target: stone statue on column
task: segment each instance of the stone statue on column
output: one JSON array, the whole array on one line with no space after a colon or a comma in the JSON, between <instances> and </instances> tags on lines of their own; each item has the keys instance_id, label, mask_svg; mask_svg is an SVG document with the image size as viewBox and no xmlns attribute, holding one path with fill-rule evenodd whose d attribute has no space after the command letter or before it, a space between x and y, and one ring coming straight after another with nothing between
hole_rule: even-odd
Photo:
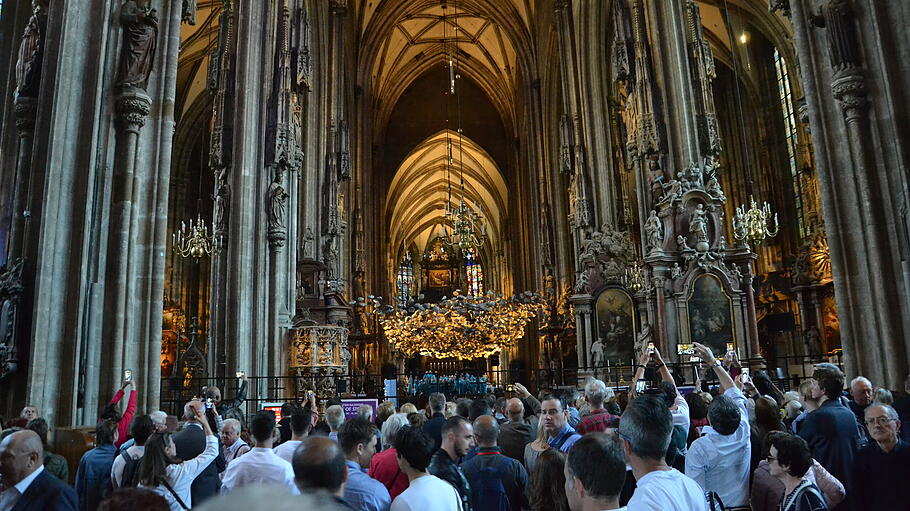
<instances>
[{"instance_id":1,"label":"stone statue on column","mask_svg":"<svg viewBox=\"0 0 910 511\"><path fill-rule=\"evenodd\" d=\"M696 244L696 249L700 251L705 251L708 247L707 214L703 204L698 204L694 211L692 213L689 220L689 229L695 240Z\"/></svg>"},{"instance_id":2,"label":"stone statue on column","mask_svg":"<svg viewBox=\"0 0 910 511\"><path fill-rule=\"evenodd\" d=\"M44 49L44 38L46 29L47 15L46 0L32 0L33 13L26 26L19 48L15 71L17 90L17 97L37 97L40 81Z\"/></svg>"},{"instance_id":3,"label":"stone statue on column","mask_svg":"<svg viewBox=\"0 0 910 511\"><path fill-rule=\"evenodd\" d=\"M646 235L648 249L653 252L661 250L663 245L663 228L662 223L655 210L651 210L650 214L645 223L644 229Z\"/></svg>"},{"instance_id":4,"label":"stone statue on column","mask_svg":"<svg viewBox=\"0 0 910 511\"><path fill-rule=\"evenodd\" d=\"M197 25L196 24L197 0L182 0L182 8L181 21L193 26Z\"/></svg>"},{"instance_id":5,"label":"stone statue on column","mask_svg":"<svg viewBox=\"0 0 910 511\"><path fill-rule=\"evenodd\" d=\"M134 87L144 89L154 63L157 45L158 25L157 11L148 7L140 6L137 0L127 0L123 5L120 18L124 29L123 46L116 81L117 87Z\"/></svg>"}]
</instances>

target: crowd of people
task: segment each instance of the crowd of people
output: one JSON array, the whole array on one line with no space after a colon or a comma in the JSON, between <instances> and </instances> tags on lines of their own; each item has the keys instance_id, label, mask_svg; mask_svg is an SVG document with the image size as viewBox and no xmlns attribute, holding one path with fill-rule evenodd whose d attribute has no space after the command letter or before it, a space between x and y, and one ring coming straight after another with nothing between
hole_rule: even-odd
<instances>
[{"instance_id":1,"label":"crowd of people","mask_svg":"<svg viewBox=\"0 0 910 511\"><path fill-rule=\"evenodd\" d=\"M642 354L635 381L654 372L660 381L646 388L615 393L600 380L589 378L581 392L572 388L534 396L522 384L514 384L515 397L497 396L449 401L443 393L431 393L423 404L383 402L376 411L365 405L349 418L336 399L321 406L311 394L303 403L285 403L280 423L267 409L248 417L234 413L245 395L245 380L236 399L223 403L219 389L212 387L184 405L182 427L176 432L163 411L136 415L134 391L123 414L117 408L128 381L101 414L95 432L95 446L82 457L71 488L66 460L48 450L48 426L35 407L29 407L1 433L0 453L0 511L63 510L310 509L372 511L474 511L719 510L794 511L907 509L910 503L910 446L900 418L908 419L910 396L894 401L892 394L860 376L846 385L844 374L833 364L817 364L813 375L792 392L781 392L765 374L732 374L706 347L696 344L696 351L716 377L717 388L697 388L683 395L658 352Z\"/></svg>"}]
</instances>

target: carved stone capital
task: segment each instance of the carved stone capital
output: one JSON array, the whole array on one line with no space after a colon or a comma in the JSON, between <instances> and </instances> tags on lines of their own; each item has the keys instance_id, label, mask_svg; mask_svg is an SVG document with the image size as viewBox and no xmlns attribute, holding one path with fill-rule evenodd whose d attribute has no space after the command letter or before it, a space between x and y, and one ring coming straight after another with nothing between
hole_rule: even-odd
<instances>
[{"instance_id":1,"label":"carved stone capital","mask_svg":"<svg viewBox=\"0 0 910 511\"><path fill-rule=\"evenodd\" d=\"M33 131L35 123L37 107L37 98L18 96L14 102L14 106L16 118L16 125L21 135Z\"/></svg>"},{"instance_id":2,"label":"carved stone capital","mask_svg":"<svg viewBox=\"0 0 910 511\"><path fill-rule=\"evenodd\" d=\"M138 134L145 122L150 111L151 103L151 99L142 90L135 88L126 88L118 96L116 102L116 107L117 119L121 127L124 131Z\"/></svg>"},{"instance_id":3,"label":"carved stone capital","mask_svg":"<svg viewBox=\"0 0 910 511\"><path fill-rule=\"evenodd\" d=\"M863 116L868 105L866 97L865 79L862 73L852 72L837 76L832 83L832 91L841 108L845 118L849 122Z\"/></svg>"}]
</instances>

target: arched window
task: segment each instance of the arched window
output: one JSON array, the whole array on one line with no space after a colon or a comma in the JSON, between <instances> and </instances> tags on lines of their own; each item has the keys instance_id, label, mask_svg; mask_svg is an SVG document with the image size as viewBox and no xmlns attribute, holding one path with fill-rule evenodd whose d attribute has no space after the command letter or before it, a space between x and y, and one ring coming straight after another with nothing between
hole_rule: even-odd
<instances>
[{"instance_id":1,"label":"arched window","mask_svg":"<svg viewBox=\"0 0 910 511\"><path fill-rule=\"evenodd\" d=\"M775 48L774 59L779 95L783 115L784 131L787 146L789 171L793 188L800 238L806 236L805 227L802 181L803 170L799 167L797 155L798 146L796 120L793 104L793 99L787 65L782 55Z\"/></svg>"},{"instance_id":2,"label":"arched window","mask_svg":"<svg viewBox=\"0 0 910 511\"><path fill-rule=\"evenodd\" d=\"M484 285L483 281L484 277L482 265L481 264L473 250L468 250L465 255L465 263L468 287L468 293L471 295L480 295L484 293Z\"/></svg>"},{"instance_id":3,"label":"arched window","mask_svg":"<svg viewBox=\"0 0 910 511\"><path fill-rule=\"evenodd\" d=\"M400 263L397 276L397 283L398 299L401 304L405 303L412 297L414 290L414 284L413 261L409 252Z\"/></svg>"}]
</instances>

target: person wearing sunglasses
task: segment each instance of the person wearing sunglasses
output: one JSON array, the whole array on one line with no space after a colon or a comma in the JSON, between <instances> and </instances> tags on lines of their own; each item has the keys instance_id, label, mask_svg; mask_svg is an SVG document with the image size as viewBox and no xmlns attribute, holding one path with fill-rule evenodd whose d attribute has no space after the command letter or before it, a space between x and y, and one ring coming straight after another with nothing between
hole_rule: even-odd
<instances>
[{"instance_id":1,"label":"person wearing sunglasses","mask_svg":"<svg viewBox=\"0 0 910 511\"><path fill-rule=\"evenodd\" d=\"M873 403L864 410L866 428L872 441L857 453L854 465L854 503L857 509L899 509L905 507L910 500L910 487L907 483L910 479L910 445L898 436L902 425L897 413L891 406L879 403Z\"/></svg>"}]
</instances>

